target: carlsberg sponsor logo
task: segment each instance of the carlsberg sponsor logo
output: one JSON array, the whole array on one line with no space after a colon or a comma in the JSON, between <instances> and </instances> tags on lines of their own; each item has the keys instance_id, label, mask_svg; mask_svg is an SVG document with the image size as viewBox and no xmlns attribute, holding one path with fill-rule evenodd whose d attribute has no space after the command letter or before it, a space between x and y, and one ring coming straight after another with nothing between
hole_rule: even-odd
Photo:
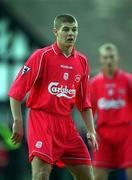
<instances>
[{"instance_id":1,"label":"carlsberg sponsor logo","mask_svg":"<svg viewBox=\"0 0 132 180\"><path fill-rule=\"evenodd\" d=\"M98 105L99 109L106 109L104 110L113 109L119 109L125 106L126 105L125 100L121 99L116 99L118 100L113 99L109 100L104 98L100 98L98 101Z\"/></svg>"},{"instance_id":2,"label":"carlsberg sponsor logo","mask_svg":"<svg viewBox=\"0 0 132 180\"><path fill-rule=\"evenodd\" d=\"M58 97L65 97L69 99L73 98L74 96L75 98L76 90L74 89L68 89L67 85L63 86L64 85L57 86L60 84L57 82L51 82L48 86L48 90L50 94L55 95Z\"/></svg>"}]
</instances>

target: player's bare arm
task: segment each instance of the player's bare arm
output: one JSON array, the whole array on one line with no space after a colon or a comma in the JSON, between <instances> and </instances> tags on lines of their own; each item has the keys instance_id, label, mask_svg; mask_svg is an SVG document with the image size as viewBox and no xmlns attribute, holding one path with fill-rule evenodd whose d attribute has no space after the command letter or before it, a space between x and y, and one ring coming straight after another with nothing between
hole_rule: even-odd
<instances>
[{"instance_id":1,"label":"player's bare arm","mask_svg":"<svg viewBox=\"0 0 132 180\"><path fill-rule=\"evenodd\" d=\"M92 111L91 109L86 109L82 112L82 116L88 131L87 135L87 139L91 141L95 150L98 150L98 144L96 138L96 132L94 126L94 122L93 118Z\"/></svg>"},{"instance_id":2,"label":"player's bare arm","mask_svg":"<svg viewBox=\"0 0 132 180\"><path fill-rule=\"evenodd\" d=\"M12 134L11 138L14 144L20 143L23 137L23 126L21 108L21 102L20 102L15 99L11 97L10 98L10 102L11 110L13 118Z\"/></svg>"}]
</instances>

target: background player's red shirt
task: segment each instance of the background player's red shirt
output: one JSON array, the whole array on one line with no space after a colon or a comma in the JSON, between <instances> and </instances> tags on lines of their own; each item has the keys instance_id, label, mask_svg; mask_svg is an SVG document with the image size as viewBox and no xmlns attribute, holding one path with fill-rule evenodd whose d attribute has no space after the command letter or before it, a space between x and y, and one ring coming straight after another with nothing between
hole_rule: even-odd
<instances>
[{"instance_id":1,"label":"background player's red shirt","mask_svg":"<svg viewBox=\"0 0 132 180\"><path fill-rule=\"evenodd\" d=\"M71 56L67 57L61 52L56 43L45 48L37 50L30 56L28 60L20 71L17 77L11 87L8 95L20 101L22 101L27 93L29 91L29 95L27 101L27 107L34 108L39 108L43 109L48 112L53 113L67 115L70 113L72 108L75 102L80 111L84 110L83 109L91 106L89 95L89 86L88 82L89 70L86 57L74 49Z\"/></svg>"},{"instance_id":2,"label":"background player's red shirt","mask_svg":"<svg viewBox=\"0 0 132 180\"><path fill-rule=\"evenodd\" d=\"M97 122L96 120L97 127L104 125L120 125L126 123L132 122L132 79L129 74L121 70L117 70L114 77L110 79L111 78L106 77L103 73L100 73L91 79L92 99L93 112L97 115Z\"/></svg>"}]
</instances>

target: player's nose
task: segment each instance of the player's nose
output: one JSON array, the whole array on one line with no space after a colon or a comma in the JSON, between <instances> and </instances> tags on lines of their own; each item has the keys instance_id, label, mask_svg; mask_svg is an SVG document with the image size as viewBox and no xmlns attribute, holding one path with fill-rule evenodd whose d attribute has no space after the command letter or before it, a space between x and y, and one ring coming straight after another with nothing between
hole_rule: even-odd
<instances>
[{"instance_id":1,"label":"player's nose","mask_svg":"<svg viewBox=\"0 0 132 180\"><path fill-rule=\"evenodd\" d=\"M73 35L74 33L71 28L68 32L68 35Z\"/></svg>"}]
</instances>

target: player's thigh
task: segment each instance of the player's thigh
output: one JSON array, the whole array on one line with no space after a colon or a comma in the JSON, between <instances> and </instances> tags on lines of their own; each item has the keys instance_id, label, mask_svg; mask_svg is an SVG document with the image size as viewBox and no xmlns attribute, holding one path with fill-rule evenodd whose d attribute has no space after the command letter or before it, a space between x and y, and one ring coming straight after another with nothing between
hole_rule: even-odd
<instances>
[{"instance_id":1,"label":"player's thigh","mask_svg":"<svg viewBox=\"0 0 132 180\"><path fill-rule=\"evenodd\" d=\"M34 157L31 163L32 169L32 176L35 177L39 174L40 175L47 176L47 178L50 174L52 168L51 165L40 159L39 157L35 156Z\"/></svg>"},{"instance_id":2,"label":"player's thigh","mask_svg":"<svg viewBox=\"0 0 132 180\"><path fill-rule=\"evenodd\" d=\"M110 170L106 168L104 168L94 167L94 172L95 180L107 180L108 178L108 177Z\"/></svg>"},{"instance_id":3,"label":"player's thigh","mask_svg":"<svg viewBox=\"0 0 132 180\"><path fill-rule=\"evenodd\" d=\"M75 179L76 180L95 180L94 177L93 173L93 169L92 166L88 165L68 165L67 167L68 169L71 173Z\"/></svg>"}]
</instances>

